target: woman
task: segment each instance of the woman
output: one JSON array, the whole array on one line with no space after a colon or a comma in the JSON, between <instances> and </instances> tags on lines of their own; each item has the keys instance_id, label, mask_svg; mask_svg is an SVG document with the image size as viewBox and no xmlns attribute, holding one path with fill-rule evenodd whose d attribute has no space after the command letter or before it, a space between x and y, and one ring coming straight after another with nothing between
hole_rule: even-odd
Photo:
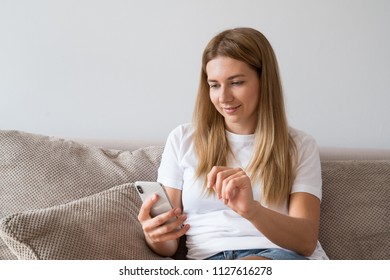
<instances>
[{"instance_id":1,"label":"woman","mask_svg":"<svg viewBox=\"0 0 390 280\"><path fill-rule=\"evenodd\" d=\"M158 174L158 181L165 185L174 209L154 218L150 218L150 208L158 200L156 195L142 205L138 218L142 225L148 245L157 253L164 256L171 256L177 251L179 238L186 234L188 259L328 259L318 241L318 234L322 185L319 155L314 139L302 132L287 126L282 90L276 58L269 42L259 31L249 28L238 28L221 32L210 41L203 53L201 77L195 109L193 123L179 126L170 133L166 144ZM167 223L171 218L177 216L176 220Z\"/></svg>"}]
</instances>

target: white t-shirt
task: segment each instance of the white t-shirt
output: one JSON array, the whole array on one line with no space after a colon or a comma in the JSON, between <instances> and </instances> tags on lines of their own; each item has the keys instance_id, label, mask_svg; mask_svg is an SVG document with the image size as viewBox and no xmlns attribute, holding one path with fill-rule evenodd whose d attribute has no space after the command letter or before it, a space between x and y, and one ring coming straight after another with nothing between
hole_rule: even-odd
<instances>
[{"instance_id":1,"label":"white t-shirt","mask_svg":"<svg viewBox=\"0 0 390 280\"><path fill-rule=\"evenodd\" d=\"M158 181L166 186L181 190L182 194L183 211L187 216L186 222L191 226L186 235L186 245L188 249L187 259L203 259L222 251L229 250L272 248L281 248L268 239L247 220L243 218L224 204L214 196L207 196L203 191L203 180L195 180L195 173L198 162L192 138L194 128L190 123L179 126L170 133L167 140L158 172ZM298 164L297 175L292 188L292 192L306 192L312 194L321 199L322 190L321 169L317 146L314 139L300 131L291 128L290 132L293 136L297 146L298 154ZM228 157L227 167L240 167L245 170L251 158L253 146L254 135L238 135L226 131L229 144L235 157ZM316 249L310 259L328 259L318 241ZM260 182L253 186L254 197L260 202ZM281 213L288 214L287 201L282 208L268 207Z\"/></svg>"}]
</instances>

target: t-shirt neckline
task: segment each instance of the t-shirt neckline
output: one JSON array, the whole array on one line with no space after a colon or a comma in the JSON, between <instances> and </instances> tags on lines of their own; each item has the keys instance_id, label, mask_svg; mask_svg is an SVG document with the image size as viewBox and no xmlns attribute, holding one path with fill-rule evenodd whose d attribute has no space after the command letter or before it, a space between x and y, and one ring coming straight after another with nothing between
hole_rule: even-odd
<instances>
[{"instance_id":1,"label":"t-shirt neckline","mask_svg":"<svg viewBox=\"0 0 390 280\"><path fill-rule=\"evenodd\" d=\"M236 134L229 131L225 130L226 136L229 141L240 142L246 142L253 141L255 137L255 134Z\"/></svg>"}]
</instances>

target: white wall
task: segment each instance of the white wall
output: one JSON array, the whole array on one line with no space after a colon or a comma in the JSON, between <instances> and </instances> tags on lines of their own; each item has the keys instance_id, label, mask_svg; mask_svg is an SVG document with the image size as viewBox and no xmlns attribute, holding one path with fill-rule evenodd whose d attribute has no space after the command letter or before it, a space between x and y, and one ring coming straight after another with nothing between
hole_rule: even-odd
<instances>
[{"instance_id":1,"label":"white wall","mask_svg":"<svg viewBox=\"0 0 390 280\"><path fill-rule=\"evenodd\" d=\"M261 30L271 41L278 57L284 85L288 115L291 125L313 134L320 146L390 148L390 88L389 84L390 64L390 1L334 0L268 0L240 0L236 1L190 0L139 1L123 0L0 0L0 129L14 129L63 137L132 139L164 141L170 130L181 123L190 121L199 78L201 53L209 39L219 31L236 26L250 26Z\"/></svg>"}]
</instances>

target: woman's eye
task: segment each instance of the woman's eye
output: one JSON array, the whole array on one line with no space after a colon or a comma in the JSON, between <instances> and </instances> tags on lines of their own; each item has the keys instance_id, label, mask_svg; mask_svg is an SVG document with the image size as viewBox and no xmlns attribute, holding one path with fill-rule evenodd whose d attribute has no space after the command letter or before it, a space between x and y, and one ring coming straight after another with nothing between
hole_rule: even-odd
<instances>
[{"instance_id":1,"label":"woman's eye","mask_svg":"<svg viewBox=\"0 0 390 280\"><path fill-rule=\"evenodd\" d=\"M209 84L210 88L217 88L220 86L217 84Z\"/></svg>"},{"instance_id":2,"label":"woman's eye","mask_svg":"<svg viewBox=\"0 0 390 280\"><path fill-rule=\"evenodd\" d=\"M238 86L243 84L245 82L241 81L233 81L231 84L235 86Z\"/></svg>"}]
</instances>

